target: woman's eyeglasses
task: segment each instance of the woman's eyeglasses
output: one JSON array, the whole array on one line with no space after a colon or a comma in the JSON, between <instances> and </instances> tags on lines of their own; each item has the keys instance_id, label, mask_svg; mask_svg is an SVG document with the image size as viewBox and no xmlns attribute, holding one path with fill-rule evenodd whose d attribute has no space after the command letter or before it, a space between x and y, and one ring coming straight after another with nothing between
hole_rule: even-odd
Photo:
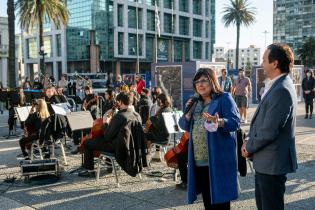
<instances>
[{"instance_id":1,"label":"woman's eyeglasses","mask_svg":"<svg viewBox=\"0 0 315 210\"><path fill-rule=\"evenodd\" d=\"M196 85L205 85L209 83L209 80L207 79L201 79L203 80L198 80L193 82L195 86Z\"/></svg>"}]
</instances>

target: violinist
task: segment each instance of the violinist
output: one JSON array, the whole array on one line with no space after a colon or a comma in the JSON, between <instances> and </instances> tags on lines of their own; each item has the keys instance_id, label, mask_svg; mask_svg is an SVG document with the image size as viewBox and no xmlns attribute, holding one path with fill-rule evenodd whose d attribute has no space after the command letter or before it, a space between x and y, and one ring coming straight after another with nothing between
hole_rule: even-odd
<instances>
[{"instance_id":1,"label":"violinist","mask_svg":"<svg viewBox=\"0 0 315 210\"><path fill-rule=\"evenodd\" d=\"M150 117L150 118L146 123L146 127L144 131L146 135L147 148L149 149L150 148L152 143L165 144L167 144L169 140L169 134L166 127L163 117L162 113L168 112L172 112L171 103L170 99L166 94L162 93L157 97L157 104L160 108L157 112L155 116Z\"/></svg>"},{"instance_id":2,"label":"violinist","mask_svg":"<svg viewBox=\"0 0 315 210\"><path fill-rule=\"evenodd\" d=\"M99 101L98 96L93 94L92 88L89 86L85 86L84 88L85 98L83 99L82 110L86 111L90 111L92 116L94 120L98 118L99 118Z\"/></svg>"},{"instance_id":3,"label":"violinist","mask_svg":"<svg viewBox=\"0 0 315 210\"><path fill-rule=\"evenodd\" d=\"M113 110L109 110L104 116L103 121L103 136L93 139L93 141L88 141L88 140L84 142L84 167L86 170L79 173L78 175L82 177L95 177L94 164L94 159L93 151L97 150L102 151L118 154L120 152L115 150L115 141L119 141L123 142L126 139L120 140L122 139L118 138L124 135L119 135L124 127L125 127L128 121L133 119L140 123L141 123L141 118L138 113L137 113L130 108L131 103L132 105L132 100L129 94L124 92L122 92L117 95L116 100L116 105L118 109L118 113L113 116L112 115Z\"/></svg>"},{"instance_id":4,"label":"violinist","mask_svg":"<svg viewBox=\"0 0 315 210\"><path fill-rule=\"evenodd\" d=\"M26 151L26 145L31 143L39 139L39 137L41 125L50 115L48 111L47 105L45 101L42 99L38 99L36 102L36 100L32 102L32 107L29 115L25 122L24 135L19 141L19 143L22 153L25 158L28 158L28 154ZM44 142L42 141L39 143L41 144Z\"/></svg>"}]
</instances>

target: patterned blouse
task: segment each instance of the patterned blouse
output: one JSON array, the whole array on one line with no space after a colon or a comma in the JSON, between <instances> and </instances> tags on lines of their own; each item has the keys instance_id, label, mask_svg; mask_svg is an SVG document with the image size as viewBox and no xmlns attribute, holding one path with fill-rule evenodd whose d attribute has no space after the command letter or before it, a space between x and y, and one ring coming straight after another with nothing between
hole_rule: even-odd
<instances>
[{"instance_id":1,"label":"patterned blouse","mask_svg":"<svg viewBox=\"0 0 315 210\"><path fill-rule=\"evenodd\" d=\"M194 155L194 158L196 166L208 166L208 158L207 137L207 132L205 128L204 129L204 124L205 120L203 119L202 114L203 112L207 112L209 105L209 103L204 105L203 101L198 101L197 106L196 104L195 110L193 114L193 120L194 122L192 132L192 139Z\"/></svg>"}]
</instances>

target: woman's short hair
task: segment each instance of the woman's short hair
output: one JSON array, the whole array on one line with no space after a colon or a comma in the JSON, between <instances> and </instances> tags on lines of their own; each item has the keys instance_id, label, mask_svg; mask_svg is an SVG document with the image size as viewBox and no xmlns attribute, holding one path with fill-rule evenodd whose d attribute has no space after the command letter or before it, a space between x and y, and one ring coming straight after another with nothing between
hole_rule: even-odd
<instances>
[{"instance_id":1,"label":"woman's short hair","mask_svg":"<svg viewBox=\"0 0 315 210\"><path fill-rule=\"evenodd\" d=\"M215 71L209 68L200 68L196 73L194 76L193 81L193 86L195 91L196 91L196 87L195 82L196 81L202 76L208 78L211 88L211 93L220 94L223 92L219 84Z\"/></svg>"}]
</instances>

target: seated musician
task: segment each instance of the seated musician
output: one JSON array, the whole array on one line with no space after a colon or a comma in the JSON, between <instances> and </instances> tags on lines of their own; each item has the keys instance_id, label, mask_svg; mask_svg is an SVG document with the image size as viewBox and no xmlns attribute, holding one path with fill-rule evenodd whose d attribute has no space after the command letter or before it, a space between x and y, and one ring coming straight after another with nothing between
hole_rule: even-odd
<instances>
[{"instance_id":1,"label":"seated musician","mask_svg":"<svg viewBox=\"0 0 315 210\"><path fill-rule=\"evenodd\" d=\"M65 97L63 96L58 95L56 88L54 86L50 86L46 89L45 94L45 99L47 104L48 110L50 114L52 119L51 119L54 123L53 122L52 133L53 139L58 139L64 137L65 133L66 133L66 129L68 125L65 116L55 114L53 109L51 105L52 104L66 103L67 102Z\"/></svg>"},{"instance_id":2,"label":"seated musician","mask_svg":"<svg viewBox=\"0 0 315 210\"><path fill-rule=\"evenodd\" d=\"M94 120L98 118L99 118L99 100L97 95L93 94L92 88L89 86L85 86L84 89L85 98L83 99L82 110L86 111L90 111L92 116Z\"/></svg>"},{"instance_id":3,"label":"seated musician","mask_svg":"<svg viewBox=\"0 0 315 210\"><path fill-rule=\"evenodd\" d=\"M39 139L40 133L41 124L50 116L47 106L46 102L42 99L38 99L37 101L33 101L31 110L29 115L25 122L25 126L24 130L25 132L24 137L19 140L19 144L23 155L26 159L28 157L28 153L26 151L26 145L31 143ZM40 144L43 144L43 139L41 139Z\"/></svg>"},{"instance_id":4,"label":"seated musician","mask_svg":"<svg viewBox=\"0 0 315 210\"><path fill-rule=\"evenodd\" d=\"M136 110L140 115L142 120L142 123L146 123L149 117L150 113L150 109L152 105L152 102L150 98L150 90L144 87L141 93L140 99L137 105Z\"/></svg>"},{"instance_id":5,"label":"seated musician","mask_svg":"<svg viewBox=\"0 0 315 210\"><path fill-rule=\"evenodd\" d=\"M160 108L157 112L155 116L150 117L150 118L146 123L146 127L144 131L146 134L147 148L150 148L151 144L154 143L163 144L167 144L169 140L169 134L165 125L162 113L167 112L172 112L171 103L170 99L166 94L162 93L157 97L157 103Z\"/></svg>"},{"instance_id":6,"label":"seated musician","mask_svg":"<svg viewBox=\"0 0 315 210\"><path fill-rule=\"evenodd\" d=\"M131 97L128 93L122 92L117 95L116 100L116 106L119 110L118 113L111 117L111 110L107 112L104 116L103 121L104 125L103 126L103 136L96 138L92 140L86 140L84 143L84 167L86 170L79 173L78 175L84 177L91 177L95 176L94 167L94 157L93 152L95 150L108 152L115 153L115 146L114 142L117 141L121 130L126 124L128 120L135 119L141 123L141 119L138 113L134 112L130 107L132 103Z\"/></svg>"}]
</instances>

